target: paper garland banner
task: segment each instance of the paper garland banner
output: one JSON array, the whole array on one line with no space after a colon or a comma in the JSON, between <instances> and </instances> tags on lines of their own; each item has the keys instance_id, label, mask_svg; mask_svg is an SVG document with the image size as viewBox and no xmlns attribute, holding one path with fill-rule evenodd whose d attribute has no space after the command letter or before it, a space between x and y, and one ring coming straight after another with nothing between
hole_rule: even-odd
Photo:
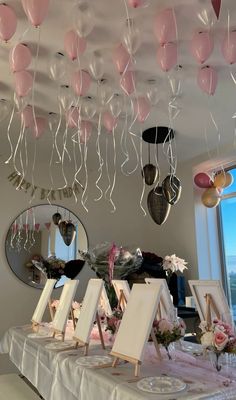
<instances>
[{"instance_id":1,"label":"paper garland banner","mask_svg":"<svg viewBox=\"0 0 236 400\"><path fill-rule=\"evenodd\" d=\"M19 189L24 191L25 193L30 194L30 197L37 196L37 194L40 198L40 200L46 200L49 193L49 200L51 201L55 201L71 198L73 195L73 191L77 195L83 190L80 185L76 183L73 186L73 190L71 186L63 189L52 190L43 188L36 186L34 186L30 183L25 180L19 175L14 170L7 178L9 182L11 182L14 187L16 187L20 185Z\"/></svg>"}]
</instances>

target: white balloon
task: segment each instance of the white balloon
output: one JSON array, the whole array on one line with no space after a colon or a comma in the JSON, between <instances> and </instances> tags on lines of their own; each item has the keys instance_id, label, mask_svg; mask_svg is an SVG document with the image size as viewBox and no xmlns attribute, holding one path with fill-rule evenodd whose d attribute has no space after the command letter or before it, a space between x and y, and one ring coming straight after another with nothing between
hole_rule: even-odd
<instances>
[{"instance_id":1,"label":"white balloon","mask_svg":"<svg viewBox=\"0 0 236 400\"><path fill-rule=\"evenodd\" d=\"M113 116L113 117L117 118L120 114L122 112L123 106L123 97L119 94L114 94L114 95L110 101L109 103L109 107L111 112Z\"/></svg>"},{"instance_id":2,"label":"white balloon","mask_svg":"<svg viewBox=\"0 0 236 400\"><path fill-rule=\"evenodd\" d=\"M175 68L169 73L168 78L172 95L175 96L180 96L182 93L182 89L183 77L184 79L183 73L182 66L178 66Z\"/></svg>"},{"instance_id":3,"label":"white balloon","mask_svg":"<svg viewBox=\"0 0 236 400\"><path fill-rule=\"evenodd\" d=\"M52 57L49 64L49 74L52 80L62 82L63 78L66 76L67 70L67 60L63 53L59 52L56 52Z\"/></svg>"},{"instance_id":4,"label":"white balloon","mask_svg":"<svg viewBox=\"0 0 236 400\"><path fill-rule=\"evenodd\" d=\"M102 55L100 51L94 51L94 52L91 57L91 59L89 65L89 69L91 73L91 74L95 80L99 80L103 77L104 71L104 61Z\"/></svg>"},{"instance_id":5,"label":"white balloon","mask_svg":"<svg viewBox=\"0 0 236 400\"><path fill-rule=\"evenodd\" d=\"M111 88L108 84L106 79L103 79L98 86L98 100L99 104L103 107L108 104L111 100L114 94L114 93Z\"/></svg>"},{"instance_id":6,"label":"white balloon","mask_svg":"<svg viewBox=\"0 0 236 400\"><path fill-rule=\"evenodd\" d=\"M81 108L81 112L84 118L89 120L93 118L96 113L96 105L93 98L87 97L85 99L84 97Z\"/></svg>"},{"instance_id":7,"label":"white balloon","mask_svg":"<svg viewBox=\"0 0 236 400\"><path fill-rule=\"evenodd\" d=\"M204 2L201 6L200 4L200 9L198 9L197 14L198 21L200 21L203 27L204 26L206 28L211 28L215 23L217 19L216 18L213 7L210 1L207 4L204 0Z\"/></svg>"},{"instance_id":8,"label":"white balloon","mask_svg":"<svg viewBox=\"0 0 236 400\"><path fill-rule=\"evenodd\" d=\"M150 102L152 106L154 106L158 103L160 99L159 94L159 88L155 85L151 86L150 87L148 90L146 95Z\"/></svg>"},{"instance_id":9,"label":"white balloon","mask_svg":"<svg viewBox=\"0 0 236 400\"><path fill-rule=\"evenodd\" d=\"M64 111L68 111L72 105L74 103L75 99L74 95L71 89L68 85L61 85L60 88L58 96L58 99L61 106Z\"/></svg>"},{"instance_id":10,"label":"white balloon","mask_svg":"<svg viewBox=\"0 0 236 400\"><path fill-rule=\"evenodd\" d=\"M140 32L135 21L134 20L129 18L126 21L125 27L123 35L123 43L127 50L130 55L131 55L135 54L140 46L141 43L140 38Z\"/></svg>"},{"instance_id":11,"label":"white balloon","mask_svg":"<svg viewBox=\"0 0 236 400\"><path fill-rule=\"evenodd\" d=\"M74 26L76 30L80 37L84 37L88 36L93 29L94 27L95 19L93 10L91 6L88 2L84 0L79 0L74 6L72 10L72 18Z\"/></svg>"}]
</instances>

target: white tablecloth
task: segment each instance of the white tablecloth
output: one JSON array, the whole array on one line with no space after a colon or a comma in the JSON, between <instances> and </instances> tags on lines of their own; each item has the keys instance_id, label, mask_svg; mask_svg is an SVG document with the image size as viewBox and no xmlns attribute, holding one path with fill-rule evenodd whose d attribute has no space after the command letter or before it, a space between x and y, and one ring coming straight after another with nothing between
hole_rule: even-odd
<instances>
[{"instance_id":1,"label":"white tablecloth","mask_svg":"<svg viewBox=\"0 0 236 400\"><path fill-rule=\"evenodd\" d=\"M11 360L25 377L36 387L45 400L147 400L151 399L160 400L174 400L221 399L236 399L236 368L232 368L229 376L229 370L225 371L223 367L220 373L214 370L208 361L197 359L190 355L176 352L176 360L160 361L156 358L152 342L147 345L144 363L141 367L141 377L166 375L180 378L187 383L187 389L181 392L169 395L155 395L144 392L137 388L137 382L127 382L134 378L134 367L129 364L123 364L116 368L106 368L102 369L86 368L76 364L76 360L83 355L83 349L62 351L50 350L44 346L55 339L33 339L26 336L32 331L30 326L12 328L7 332L0 343L0 353L8 353ZM89 354L107 354L107 351L102 350L98 343L91 343ZM215 397L225 392L230 397Z\"/></svg>"}]
</instances>

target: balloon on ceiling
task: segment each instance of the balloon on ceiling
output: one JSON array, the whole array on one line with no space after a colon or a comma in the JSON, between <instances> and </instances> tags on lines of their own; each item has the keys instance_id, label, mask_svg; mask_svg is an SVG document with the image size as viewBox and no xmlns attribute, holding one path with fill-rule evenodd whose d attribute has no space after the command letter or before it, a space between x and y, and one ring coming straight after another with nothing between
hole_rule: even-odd
<instances>
[{"instance_id":1,"label":"balloon on ceiling","mask_svg":"<svg viewBox=\"0 0 236 400\"><path fill-rule=\"evenodd\" d=\"M182 82L187 69L178 62L182 57L178 34L178 14L175 6L158 8L150 22L153 27L153 40L157 45L157 50L152 55L157 67L158 76L144 78L139 65L140 56L145 49L141 42L145 36L140 25L143 15L143 9L149 5L148 0L124 0L125 16L119 38L116 43L110 43L108 35L105 48L97 43L91 51L91 34L96 37L96 17L93 4L87 0L80 0L72 4L67 30L62 33L62 44L51 51L48 68L48 76L57 91L53 110L46 110L47 114L38 111L36 107L40 81L36 75L38 63L44 56L38 41L38 50L33 54L34 48L31 44L31 31L42 32L47 22L47 16L54 11L50 0L20 0L29 25L30 33L26 30L11 47L9 54L9 66L14 82L14 101L7 131L11 154L6 163L13 160L18 173L15 161L18 155L22 156L22 149L25 129L29 129L33 138L39 140L48 129L52 136L52 153L49 172L53 188L54 183L52 175L53 162L60 164L66 188L68 178L65 173L64 164L67 159L74 163L71 179L75 182L80 175L84 181L84 192L81 201L86 211L88 177L87 154L90 150L98 160L98 175L95 186L99 193L97 199L109 198L114 210L114 204L111 198L116 178L116 155L119 142L123 160L120 169L124 175L129 176L140 168L142 173L144 186L158 184L160 177L159 161L156 154L154 163L149 162L143 166L142 159L142 140L137 130L150 123L150 117L158 115L162 84L168 82L168 90L165 90L165 110L169 126L173 130L176 118L182 110L178 103L182 92ZM212 27L220 17L223 4L220 0L213 0L207 4L198 4L197 19L203 26L203 30L196 26L192 27L190 51L196 62L195 70L196 84L203 93L212 96L216 93L218 81L218 70L215 66L212 57L215 39ZM157 186L150 193L148 204L153 217L153 204L161 203L164 210L165 201L170 205L176 204L181 194L181 183L176 175L177 161L177 152L174 143L164 143L162 147L163 153L171 171L163 180L161 186ZM229 184L231 177L226 173L218 173L211 178L208 174L200 173L195 176L194 181L200 188L206 189L207 193L204 197L205 203L210 204L209 199L212 196L216 205L217 193ZM17 29L17 15L12 7L3 3L0 7L0 39L6 42L11 40ZM229 25L224 33L224 38L221 45L222 56L226 64L233 65L236 61L236 33ZM16 112L20 117L21 124L18 142L13 149L9 134L13 117ZM0 99L0 121L10 114L11 103L5 99ZM115 76L110 76L105 69L110 60L113 64ZM101 189L100 183L106 179L110 183L105 192ZM137 161L133 169L128 168L132 158L132 152ZM113 149L111 162L108 155L109 147ZM21 169L24 176L32 166ZM57 143L61 134L62 148ZM114 172L113 180L110 179L111 168ZM76 159L75 154L80 154L80 163ZM100 136L105 136L105 146ZM73 155L69 147L72 141ZM164 214L169 214L169 205ZM94 128L96 139L92 133ZM127 144L131 143L131 150Z\"/></svg>"}]
</instances>

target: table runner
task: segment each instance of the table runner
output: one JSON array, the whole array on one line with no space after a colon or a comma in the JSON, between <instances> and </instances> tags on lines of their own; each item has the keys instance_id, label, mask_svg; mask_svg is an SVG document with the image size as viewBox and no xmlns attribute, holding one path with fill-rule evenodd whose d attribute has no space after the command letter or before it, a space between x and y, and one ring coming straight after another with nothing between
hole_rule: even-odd
<instances>
[{"instance_id":1,"label":"table runner","mask_svg":"<svg viewBox=\"0 0 236 400\"><path fill-rule=\"evenodd\" d=\"M116 368L108 368L104 369L88 368L76 364L76 360L83 355L83 349L62 351L49 350L44 346L55 339L50 338L36 339L26 337L32 331L30 326L10 328L0 343L0 353L8 353L11 360L25 377L36 387L45 400L58 400L59 398L69 400L147 400L152 399L159 400L186 400L235 398L236 384L236 368L222 369L220 373L214 370L209 361L178 351L175 352L175 360L166 360L159 361L156 356L153 344L149 342L146 348L145 359L141 369L141 377L164 375L176 377L184 380L187 384L187 389L183 392L167 395L150 394L137 389L137 381L127 382L134 379L134 368L129 364L123 364ZM92 341L89 354L103 355L108 353L102 350L97 341ZM223 392L227 393L228 397L223 397Z\"/></svg>"}]
</instances>

